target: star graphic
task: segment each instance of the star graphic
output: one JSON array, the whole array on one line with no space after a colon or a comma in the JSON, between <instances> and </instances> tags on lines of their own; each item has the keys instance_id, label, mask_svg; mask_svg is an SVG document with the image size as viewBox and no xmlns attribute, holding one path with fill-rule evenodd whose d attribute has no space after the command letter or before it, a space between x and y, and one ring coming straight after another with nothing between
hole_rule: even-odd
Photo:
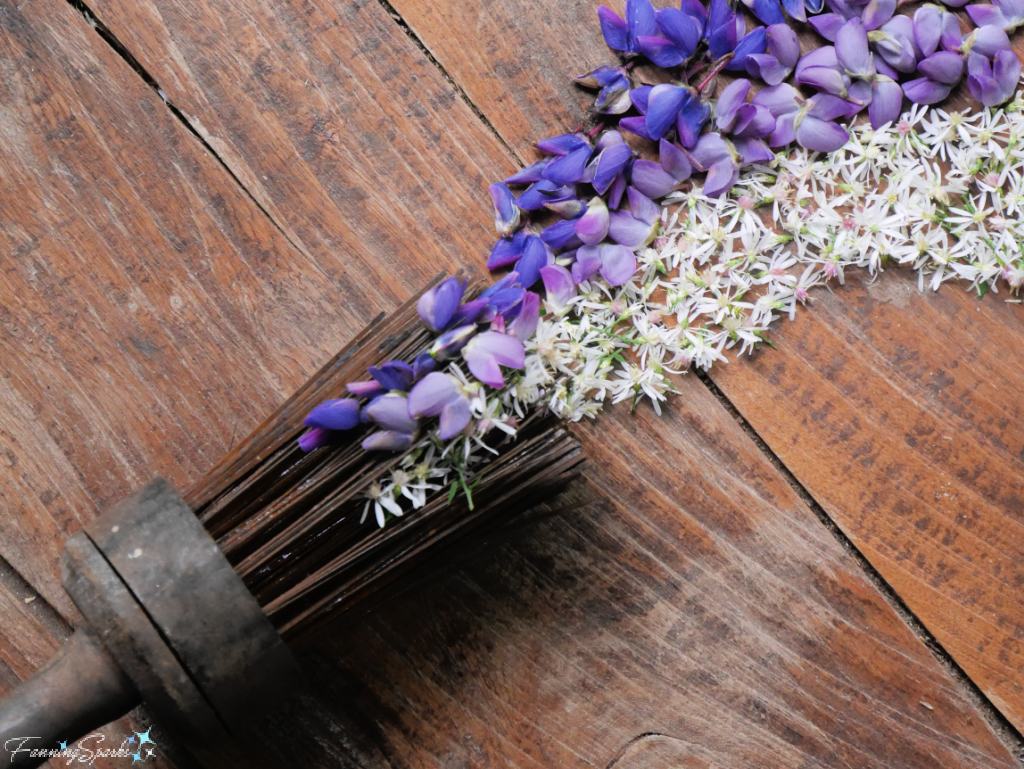
<instances>
[{"instance_id":1,"label":"star graphic","mask_svg":"<svg viewBox=\"0 0 1024 769\"><path fill-rule=\"evenodd\" d=\"M65 741L61 741L63 742L60 742L60 750L63 751L67 749L67 744Z\"/></svg>"},{"instance_id":2,"label":"star graphic","mask_svg":"<svg viewBox=\"0 0 1024 769\"><path fill-rule=\"evenodd\" d=\"M135 733L139 738L139 744L140 748L147 743L156 745L154 741L150 739L150 733L153 727L151 727L144 733Z\"/></svg>"},{"instance_id":3,"label":"star graphic","mask_svg":"<svg viewBox=\"0 0 1024 769\"><path fill-rule=\"evenodd\" d=\"M128 744L133 745L135 744L135 737L134 735L127 738L127 740Z\"/></svg>"},{"instance_id":4,"label":"star graphic","mask_svg":"<svg viewBox=\"0 0 1024 769\"><path fill-rule=\"evenodd\" d=\"M142 760L140 753L136 753L132 754L133 760L133 765L139 762L143 762L143 758Z\"/></svg>"}]
</instances>

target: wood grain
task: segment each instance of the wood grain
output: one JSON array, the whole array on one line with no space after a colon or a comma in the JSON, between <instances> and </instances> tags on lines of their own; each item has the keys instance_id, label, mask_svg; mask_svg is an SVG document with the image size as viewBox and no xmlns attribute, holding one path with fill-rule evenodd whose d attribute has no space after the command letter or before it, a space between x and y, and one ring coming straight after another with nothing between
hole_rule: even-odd
<instances>
[{"instance_id":1,"label":"wood grain","mask_svg":"<svg viewBox=\"0 0 1024 769\"><path fill-rule=\"evenodd\" d=\"M692 377L664 417L620 409L578 430L590 458L589 487L566 500L570 510L480 553L470 553L455 573L362 619L349 618L305 657L312 690L264 730L266 754L283 765L388 766L608 766L644 734L658 733L706 747L734 766L1014 766L1014 761L967 698L712 394ZM343 311L358 317L375 298L396 304L410 291L397 269L381 278L376 251L351 248L344 261L349 282L338 287L340 258L312 245L336 202L311 183L291 198L304 142L322 130L308 119L311 98L289 78L267 79L259 60L329 73L354 56L365 77L407 63L449 112L395 113L382 125L401 142L417 136L417 153L470 133L488 180L510 161L502 145L482 128L379 5L358 3L322 8L296 3L105 5L101 16L149 69L178 67L183 76L171 100L200 106L192 118L238 139L287 122L277 140L223 155L240 179L266 176L268 209L299 247L291 247L145 86L58 0L3 10L3 46L17 53L12 88L27 80L52 96L3 100L23 145L3 156L4 179L25 176L21 196L53 195L4 217L36 234L35 260L54 274L43 293L26 267L6 274L4 292L14 298L4 339L11 404L24 404L3 430L18 471L5 471L5 535L20 515L28 528L73 500L43 502L33 491L43 482L75 484L77 504L67 526L157 471L187 488L241 435L362 327L338 322ZM415 268L433 275L451 259L475 270L490 227L477 166L439 178L452 207L433 226L458 227L459 236L419 244ZM36 551L15 549L30 574L53 575L58 526L51 522ZM380 109L386 92L350 90L337 79L328 96L360 117ZM60 107L95 132L61 139L39 129ZM145 336L156 348L149 360L131 340L141 321L107 295L145 308ZM357 175L367 200L376 194L381 166L319 170ZM185 307L168 299L175 282L205 290ZM71 169L72 188L38 170L45 163ZM71 312L76 320L72 336L48 317ZM170 233L204 231L175 250ZM473 216L457 217L459 202L473 200ZM354 132L346 146L373 140ZM258 274L243 268L259 256Z\"/></svg>"},{"instance_id":2,"label":"wood grain","mask_svg":"<svg viewBox=\"0 0 1024 769\"><path fill-rule=\"evenodd\" d=\"M784 322L773 335L781 351L763 353L752 366L744 363L715 368L713 377L724 393L987 695L1020 730L1024 726L1024 608L1019 589L1024 583L1024 540L1018 532L1022 520L1021 463L1024 362L1021 308L1006 306L997 295L978 303L952 284L937 294L918 296L914 277L903 272L885 276L877 285L878 298L872 299L862 280L832 297L823 294L795 325ZM609 61L596 21L597 1L550 5L530 0L505 3L472 0L438 4L414 0L395 0L394 7L508 143L518 149L579 120L580 92L568 84L568 77ZM549 66L506 71L502 62L549 62ZM802 39L805 50L817 39L808 33Z\"/></svg>"}]
</instances>

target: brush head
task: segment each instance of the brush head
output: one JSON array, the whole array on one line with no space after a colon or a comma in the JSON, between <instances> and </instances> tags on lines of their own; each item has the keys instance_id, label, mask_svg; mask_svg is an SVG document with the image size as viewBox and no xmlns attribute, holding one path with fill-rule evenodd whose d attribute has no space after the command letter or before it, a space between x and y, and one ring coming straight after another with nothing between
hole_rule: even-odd
<instances>
[{"instance_id":1,"label":"brush head","mask_svg":"<svg viewBox=\"0 0 1024 769\"><path fill-rule=\"evenodd\" d=\"M380 602L404 584L399 578L435 559L467 548L469 541L554 495L578 474L582 456L578 444L549 413L532 412L519 426L515 439L504 442L491 462L474 466L466 481L472 489L472 505L462 493L451 496L448 488L429 492L424 506L379 528L371 517L363 522L369 486L397 468L406 454L364 451L360 445L369 430L357 429L344 433L340 441L305 454L297 444L306 414L321 401L347 396L347 384L365 379L367 368L392 360L412 361L434 339L418 318L416 306L420 293L388 317L378 317L248 437L211 469L184 497L282 636L292 641L345 612Z\"/></svg>"}]
</instances>

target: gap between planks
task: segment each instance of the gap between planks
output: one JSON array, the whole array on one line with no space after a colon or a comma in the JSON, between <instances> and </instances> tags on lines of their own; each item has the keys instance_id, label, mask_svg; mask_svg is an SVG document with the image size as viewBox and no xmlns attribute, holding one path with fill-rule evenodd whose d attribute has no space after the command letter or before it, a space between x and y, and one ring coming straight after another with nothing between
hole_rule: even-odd
<instances>
[{"instance_id":1,"label":"gap between planks","mask_svg":"<svg viewBox=\"0 0 1024 769\"><path fill-rule=\"evenodd\" d=\"M770 448L706 373L694 370L695 374L712 393L848 554L852 556L873 585L918 638L925 644L942 667L965 688L970 702L980 711L992 730L1024 766L1024 737L989 700L910 609L891 586ZM305 256L311 257L289 234L243 183L227 163L178 108L166 96L155 79L82 0L65 0L158 96L172 114L219 164L237 186L293 247ZM423 54L505 150L513 161L521 167L526 163L515 151L415 33L388 0L376 0L387 14ZM32 609L57 638L69 638L72 629L41 596ZM8 583L17 594L35 594L31 587L11 565L0 558L0 580Z\"/></svg>"}]
</instances>

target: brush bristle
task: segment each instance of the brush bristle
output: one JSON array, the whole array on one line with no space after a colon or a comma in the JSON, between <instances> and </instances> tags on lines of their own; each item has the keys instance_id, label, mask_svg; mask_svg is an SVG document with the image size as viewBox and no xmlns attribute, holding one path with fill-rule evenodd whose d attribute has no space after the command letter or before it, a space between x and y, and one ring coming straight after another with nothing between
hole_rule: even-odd
<instances>
[{"instance_id":1,"label":"brush bristle","mask_svg":"<svg viewBox=\"0 0 1024 769\"><path fill-rule=\"evenodd\" d=\"M499 456L466 479L472 487L473 509L461 493L450 501L448 488L429 494L425 506L378 528L372 519L360 524L366 502L363 492L374 481L386 476L402 459L402 454L363 451L359 445L368 432L361 428L346 434L344 441L306 454L297 446L297 437L305 431L302 421L311 408L324 400L346 396L346 384L366 379L367 367L395 359L409 361L430 343L431 336L417 318L416 295L389 317L376 319L248 437L208 472L185 497L283 637L294 639L348 611L375 602L401 586L396 580L464 541L469 535L482 533L535 504L549 499L577 475L582 457L577 443L553 416L534 413L521 424L515 440L499 446Z\"/></svg>"}]
</instances>

